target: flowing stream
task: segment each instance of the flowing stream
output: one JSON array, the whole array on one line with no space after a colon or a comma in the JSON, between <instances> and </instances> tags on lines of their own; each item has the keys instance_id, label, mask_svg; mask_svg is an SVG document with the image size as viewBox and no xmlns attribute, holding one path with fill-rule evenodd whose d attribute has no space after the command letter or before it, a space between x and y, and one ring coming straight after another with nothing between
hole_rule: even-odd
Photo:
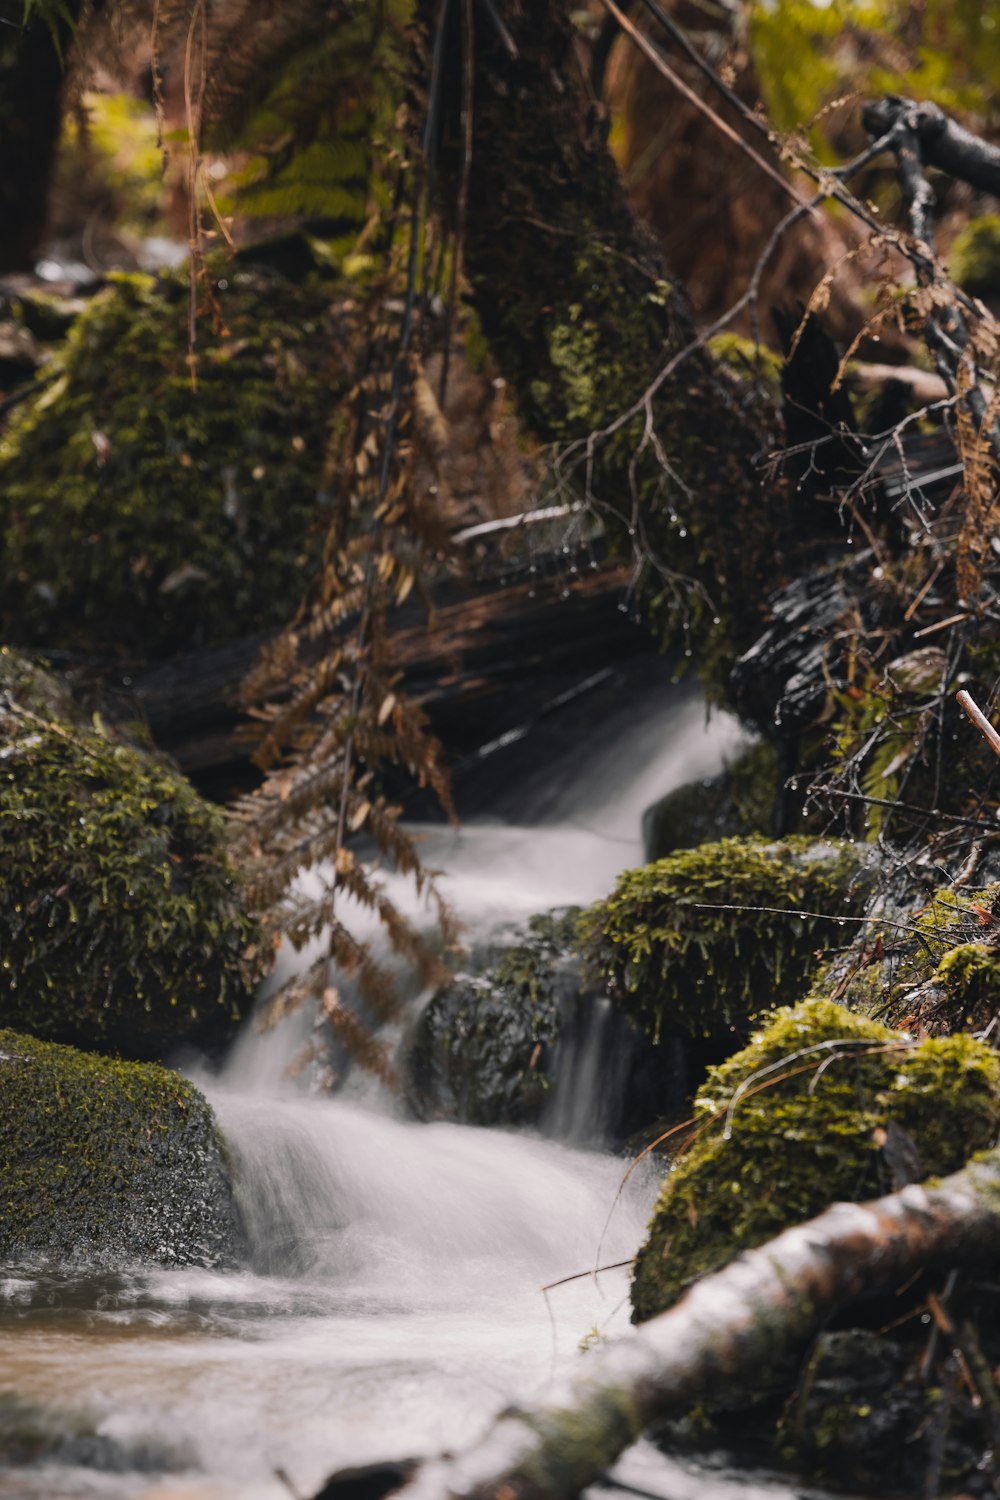
<instances>
[{"instance_id":1,"label":"flowing stream","mask_svg":"<svg viewBox=\"0 0 1000 1500\"><path fill-rule=\"evenodd\" d=\"M627 1273L621 1269L541 1291L549 1283L631 1256L641 1241L656 1185L654 1173L636 1175L616 1205L621 1160L528 1134L406 1122L373 1089L357 1087L333 1098L308 1097L284 1076L306 1021L294 1019L264 1038L248 1033L209 1092L239 1167L240 1196L252 1250L250 1264L235 1272L134 1268L109 1276L0 1278L0 1402L38 1402L59 1441L46 1462L0 1473L1 1500L140 1500L278 1500L311 1495L335 1468L375 1459L429 1454L472 1442L502 1406L540 1396L551 1373L593 1340L628 1332ZM693 777L711 774L740 740L737 724L721 715L706 724L703 706L690 690L667 687L630 706L627 737L608 726L524 788L522 822L426 830L425 858L446 871L445 883L472 936L556 904L587 901L608 891L618 870L641 860L640 813L656 796ZM678 1499L788 1496L784 1488L700 1473L637 1445L617 1472L629 1482ZM580 1070L575 1107L586 1109L587 1069Z\"/></svg>"}]
</instances>

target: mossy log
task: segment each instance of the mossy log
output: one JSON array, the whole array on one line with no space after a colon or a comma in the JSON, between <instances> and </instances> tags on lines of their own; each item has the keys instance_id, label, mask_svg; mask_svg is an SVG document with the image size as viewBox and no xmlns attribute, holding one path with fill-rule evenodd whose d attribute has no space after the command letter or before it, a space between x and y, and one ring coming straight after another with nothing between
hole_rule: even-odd
<instances>
[{"instance_id":1,"label":"mossy log","mask_svg":"<svg viewBox=\"0 0 1000 1500\"><path fill-rule=\"evenodd\" d=\"M567 1500L594 1482L651 1421L685 1412L708 1394L755 1391L770 1371L783 1366L834 1313L858 1301L891 1292L915 1275L944 1267L997 1268L1000 1239L1000 1151L992 1149L938 1184L912 1185L868 1204L838 1203L805 1224L791 1229L694 1286L680 1302L629 1337L587 1353L545 1406L505 1411L480 1443L463 1454L422 1463L413 1479L392 1493L405 1500Z\"/></svg>"}]
</instances>

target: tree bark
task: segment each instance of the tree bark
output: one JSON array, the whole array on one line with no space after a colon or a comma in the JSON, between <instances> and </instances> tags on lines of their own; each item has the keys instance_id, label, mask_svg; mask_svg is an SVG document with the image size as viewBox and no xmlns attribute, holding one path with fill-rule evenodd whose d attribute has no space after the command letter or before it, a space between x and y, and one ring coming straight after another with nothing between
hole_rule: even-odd
<instances>
[{"instance_id":1,"label":"tree bark","mask_svg":"<svg viewBox=\"0 0 1000 1500\"><path fill-rule=\"evenodd\" d=\"M24 24L24 0L0 0L0 139L3 143L0 161L0 273L30 269L46 223L49 189L61 124L61 98L65 55L71 44L81 0L66 0L51 29L37 12Z\"/></svg>"},{"instance_id":2,"label":"tree bark","mask_svg":"<svg viewBox=\"0 0 1000 1500\"><path fill-rule=\"evenodd\" d=\"M462 1455L421 1463L412 1480L393 1492L403 1500L570 1500L601 1475L652 1420L682 1413L707 1395L759 1390L836 1311L853 1302L891 1292L917 1274L941 1267L995 1267L1000 1239L1000 1151L994 1149L935 1186L911 1186L867 1205L840 1203L700 1282L674 1307L626 1337L581 1358L555 1397L541 1408L505 1411L480 1443Z\"/></svg>"},{"instance_id":3,"label":"tree bark","mask_svg":"<svg viewBox=\"0 0 1000 1500\"><path fill-rule=\"evenodd\" d=\"M752 460L766 446L775 413L722 371L696 338L689 310L647 229L634 216L608 145L606 113L592 94L566 0L542 6L496 0L496 7L517 47L515 58L494 29L477 20L471 169L475 190L465 231L464 262L484 332L530 426L541 439L573 450L577 463L557 467L561 479L596 501L632 559L650 598L671 571L702 586L711 604L673 598L675 627L686 609L693 629L718 614L730 643L749 646L760 620L760 577L774 578L777 555L790 534L787 500L773 489L763 493ZM444 115L441 194L446 204L456 199L463 152L458 120ZM632 418L608 430L651 386L669 361L690 350ZM458 98L458 45L447 96Z\"/></svg>"}]
</instances>

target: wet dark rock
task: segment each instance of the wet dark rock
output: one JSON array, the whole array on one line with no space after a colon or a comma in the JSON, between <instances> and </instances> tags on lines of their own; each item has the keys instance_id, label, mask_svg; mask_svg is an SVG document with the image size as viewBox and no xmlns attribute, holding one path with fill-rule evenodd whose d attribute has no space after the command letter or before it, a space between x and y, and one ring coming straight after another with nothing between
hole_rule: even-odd
<instances>
[{"instance_id":1,"label":"wet dark rock","mask_svg":"<svg viewBox=\"0 0 1000 1500\"><path fill-rule=\"evenodd\" d=\"M645 811L642 822L644 854L647 861L657 860L679 849L691 848L723 838L772 833L774 826L774 811L778 777L778 755L771 745L761 743L750 746L716 775L688 783L668 793Z\"/></svg>"},{"instance_id":2,"label":"wet dark rock","mask_svg":"<svg viewBox=\"0 0 1000 1500\"><path fill-rule=\"evenodd\" d=\"M410 1102L420 1118L453 1120L476 1125L536 1125L548 1132L581 1143L618 1142L680 1107L694 1072L703 1064L678 1036L666 1035L656 1046L611 1005L604 993L586 983L577 949L577 910L572 908L532 917L525 930L514 930L477 955L472 970L436 992L419 1017L406 1052Z\"/></svg>"},{"instance_id":3,"label":"wet dark rock","mask_svg":"<svg viewBox=\"0 0 1000 1500\"><path fill-rule=\"evenodd\" d=\"M313 1500L381 1500L403 1486L413 1475L417 1467L417 1460L402 1460L369 1464L340 1471L332 1475L315 1496Z\"/></svg>"},{"instance_id":4,"label":"wet dark rock","mask_svg":"<svg viewBox=\"0 0 1000 1500\"><path fill-rule=\"evenodd\" d=\"M996 1494L987 1435L965 1392L950 1390L938 1379L920 1380L915 1349L874 1331L858 1328L824 1333L816 1340L798 1388L778 1429L778 1445L785 1460L813 1478L869 1494L910 1495L952 1493L956 1485L970 1495ZM929 1491L927 1483L936 1470L940 1481Z\"/></svg>"},{"instance_id":5,"label":"wet dark rock","mask_svg":"<svg viewBox=\"0 0 1000 1500\"><path fill-rule=\"evenodd\" d=\"M509 945L495 945L477 954L473 969L437 991L421 1014L407 1055L413 1105L421 1118L445 1118L478 1125L537 1123L552 1087L555 1050L562 1024L579 1006L581 982L573 951L578 910L572 908L531 919L526 932L510 933Z\"/></svg>"}]
</instances>

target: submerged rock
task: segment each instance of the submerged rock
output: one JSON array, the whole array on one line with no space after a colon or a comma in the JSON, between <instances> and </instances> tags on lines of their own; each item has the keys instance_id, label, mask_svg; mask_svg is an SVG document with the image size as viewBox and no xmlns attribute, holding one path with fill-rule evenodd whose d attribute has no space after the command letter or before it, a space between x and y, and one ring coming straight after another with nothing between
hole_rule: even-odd
<instances>
[{"instance_id":1,"label":"submerged rock","mask_svg":"<svg viewBox=\"0 0 1000 1500\"><path fill-rule=\"evenodd\" d=\"M86 727L70 716L73 710L60 685L40 668L11 652L0 654L0 1022L54 1040L152 1058L184 1038L209 1046L227 1034L248 1006L257 969L258 927L243 908L239 875L228 859L223 815L162 761L114 739L98 725Z\"/></svg>"},{"instance_id":2,"label":"submerged rock","mask_svg":"<svg viewBox=\"0 0 1000 1500\"><path fill-rule=\"evenodd\" d=\"M0 1259L10 1265L119 1266L136 1261L176 1264L219 1265L233 1260L239 1244L225 1149L210 1107L198 1090L176 1073L157 1066L118 1061L1 1030L0 1035L0 1092L4 1101L0 1130Z\"/></svg>"},{"instance_id":3,"label":"submerged rock","mask_svg":"<svg viewBox=\"0 0 1000 1500\"><path fill-rule=\"evenodd\" d=\"M809 1219L838 1198L863 1201L913 1181L959 1169L973 1153L993 1143L1000 1123L1000 1059L991 1048L965 1035L920 1042L826 1001L814 999L778 1013L746 1048L709 1072L695 1105L696 1129L690 1144L667 1177L636 1266L632 1295L635 1320L642 1321L670 1307L694 1280L727 1264L736 1254L766 1242L788 1226Z\"/></svg>"},{"instance_id":4,"label":"submerged rock","mask_svg":"<svg viewBox=\"0 0 1000 1500\"><path fill-rule=\"evenodd\" d=\"M853 844L796 837L774 842L758 839L727 839L670 855L650 865L623 873L612 895L590 909L583 923L585 949L592 972L603 980L617 1005L656 1040L667 1031L702 1038L744 1027L753 1015L799 996L819 950L842 937L842 918L859 912L870 886L874 851Z\"/></svg>"}]
</instances>

